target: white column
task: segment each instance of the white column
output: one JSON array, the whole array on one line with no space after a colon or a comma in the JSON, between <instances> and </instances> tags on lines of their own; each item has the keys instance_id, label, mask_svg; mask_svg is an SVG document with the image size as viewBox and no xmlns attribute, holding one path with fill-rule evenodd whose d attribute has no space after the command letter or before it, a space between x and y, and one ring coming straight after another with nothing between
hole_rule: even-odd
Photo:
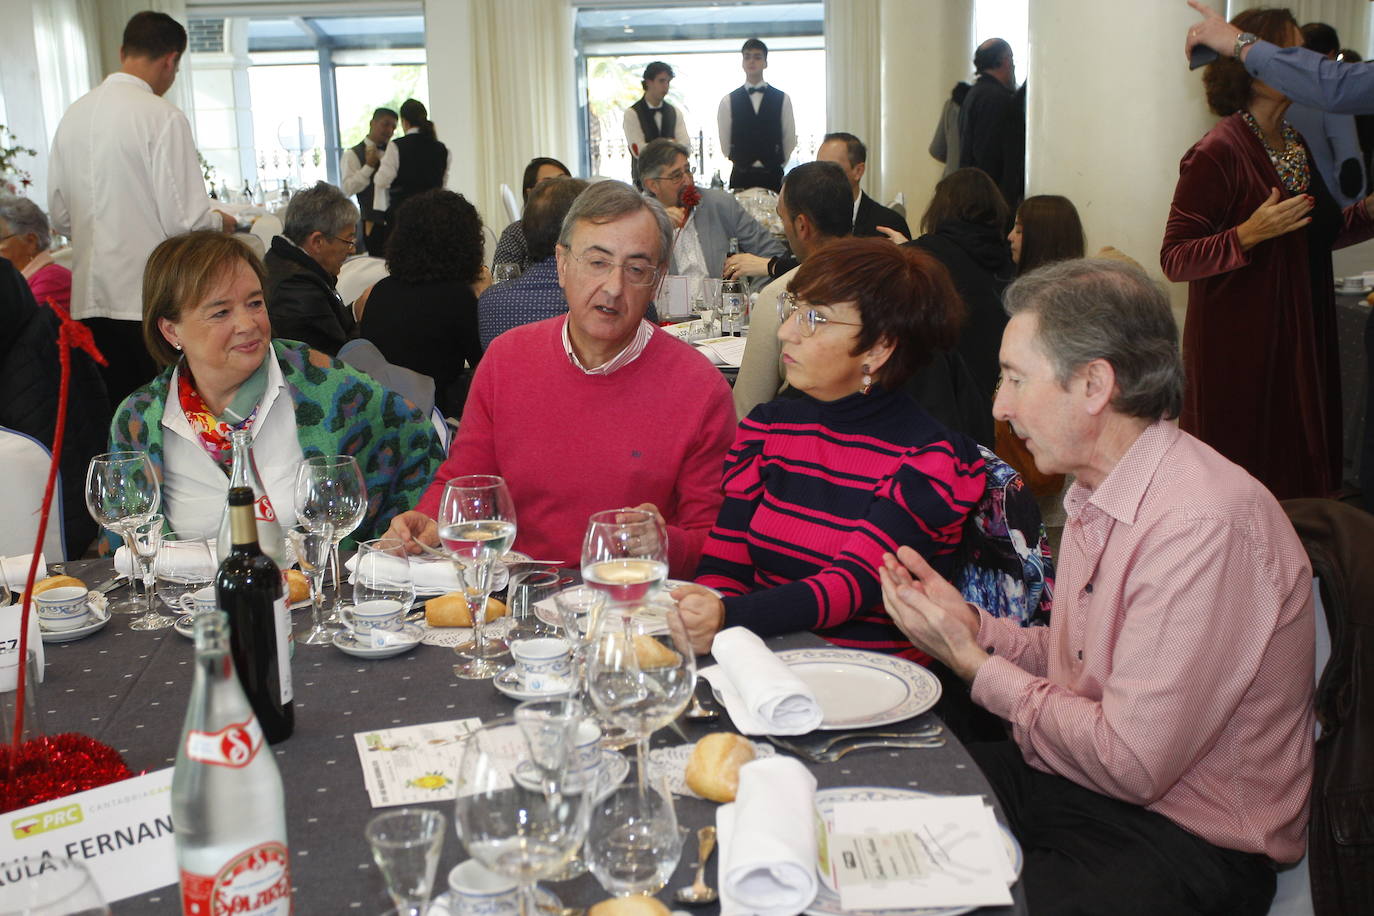
<instances>
[{"instance_id":1,"label":"white column","mask_svg":"<svg viewBox=\"0 0 1374 916\"><path fill-rule=\"evenodd\" d=\"M1153 277L1163 279L1158 256L1181 157L1217 120L1206 107L1200 71L1190 72L1182 52L1186 29L1200 17L1181 2L1142 3L1137 0L1031 0L1029 26L1032 55L1029 75L1027 194L1062 194L1076 205L1084 224L1089 254L1109 244L1134 257ZM1186 298L1186 283L1171 289L1176 314L1181 317ZM1212 5L1221 10L1223 0L1213 0Z\"/></svg>"},{"instance_id":2,"label":"white column","mask_svg":"<svg viewBox=\"0 0 1374 916\"><path fill-rule=\"evenodd\" d=\"M882 175L866 179L868 194L885 204L900 191L904 194L908 217L913 233L920 233L916 225L944 168L927 153L944 105L957 81L971 81L974 27L973 0L940 0L936 2L913 3L908 0L881 0L881 135L862 139L881 150Z\"/></svg>"},{"instance_id":3,"label":"white column","mask_svg":"<svg viewBox=\"0 0 1374 916\"><path fill-rule=\"evenodd\" d=\"M426 0L424 7L430 119L435 122L440 138L451 152L451 162L446 185L471 200L488 222L492 214L503 212L492 207L500 200L489 203L478 194L481 132L487 128L477 123L476 110L472 10L473 0Z\"/></svg>"}]
</instances>

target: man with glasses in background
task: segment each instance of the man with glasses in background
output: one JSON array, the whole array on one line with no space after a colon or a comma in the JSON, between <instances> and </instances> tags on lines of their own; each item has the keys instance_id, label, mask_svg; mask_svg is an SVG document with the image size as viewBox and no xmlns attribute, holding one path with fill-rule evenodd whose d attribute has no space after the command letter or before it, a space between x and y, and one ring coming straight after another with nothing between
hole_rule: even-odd
<instances>
[{"instance_id":1,"label":"man with glasses in background","mask_svg":"<svg viewBox=\"0 0 1374 916\"><path fill-rule=\"evenodd\" d=\"M504 477L521 519L516 548L537 557L575 566L589 515L603 509L636 505L660 514L669 533L669 575L682 578L694 574L702 545L720 507L722 462L735 434L735 418L729 388L721 374L694 349L644 319L664 271L673 236L672 223L661 205L619 181L594 183L576 199L563 222L556 254L558 278L568 304L568 313L517 327L494 339L476 370L458 433L450 454L416 508L395 518L388 535L437 545L436 517L446 481L462 474L495 474Z\"/></svg>"},{"instance_id":2,"label":"man with glasses in background","mask_svg":"<svg viewBox=\"0 0 1374 916\"><path fill-rule=\"evenodd\" d=\"M342 264L356 249L359 210L338 188L322 181L311 188L297 192L291 199L283 218L283 234L275 236L263 260L267 273L266 299L274 337L301 341L334 357L342 346L355 335L356 323L352 313L341 300L335 286Z\"/></svg>"},{"instance_id":3,"label":"man with glasses in background","mask_svg":"<svg viewBox=\"0 0 1374 916\"><path fill-rule=\"evenodd\" d=\"M677 275L721 278L732 238L737 241L739 251L767 258L785 254L786 248L770 235L767 229L744 210L732 195L718 188L696 188L687 146L662 137L646 145L641 151L639 161L640 174L646 190L663 206L677 231L667 272Z\"/></svg>"}]
</instances>

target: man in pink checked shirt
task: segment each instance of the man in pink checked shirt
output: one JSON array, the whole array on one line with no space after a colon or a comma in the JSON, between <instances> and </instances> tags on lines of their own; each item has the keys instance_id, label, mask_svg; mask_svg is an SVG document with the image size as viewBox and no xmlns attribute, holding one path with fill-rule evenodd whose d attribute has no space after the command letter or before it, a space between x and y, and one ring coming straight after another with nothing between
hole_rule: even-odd
<instances>
[{"instance_id":1,"label":"man in pink checked shirt","mask_svg":"<svg viewBox=\"0 0 1374 916\"><path fill-rule=\"evenodd\" d=\"M1300 860L1305 849L1313 755L1314 624L1310 565L1289 521L1271 494L1246 472L1176 426L1184 384L1174 320L1162 291L1134 266L1080 259L1034 271L1008 288L996 417L1009 420L1045 473L1072 473L1051 626L1043 629L1008 626L967 603L912 550L886 556L882 577L886 609L911 640L970 682L973 699L1010 723L1014 741L969 747L992 784L1027 855L1021 879L1034 914L1265 914L1275 891L1275 868Z\"/></svg>"}]
</instances>

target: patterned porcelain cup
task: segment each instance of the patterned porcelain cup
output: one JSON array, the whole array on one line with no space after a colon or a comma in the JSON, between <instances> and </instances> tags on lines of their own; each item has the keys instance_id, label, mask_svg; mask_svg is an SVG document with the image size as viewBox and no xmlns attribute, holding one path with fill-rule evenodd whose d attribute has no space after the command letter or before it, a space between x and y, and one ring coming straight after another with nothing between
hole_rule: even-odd
<instances>
[{"instance_id":1,"label":"patterned porcelain cup","mask_svg":"<svg viewBox=\"0 0 1374 916\"><path fill-rule=\"evenodd\" d=\"M339 615L346 627L358 637L369 635L373 628L394 629L401 623L404 609L402 602L388 599L379 599L359 603L351 607L340 608Z\"/></svg>"},{"instance_id":2,"label":"patterned porcelain cup","mask_svg":"<svg viewBox=\"0 0 1374 916\"><path fill-rule=\"evenodd\" d=\"M191 595L197 613L216 609L217 605L216 591L214 585L209 585L197 590Z\"/></svg>"},{"instance_id":3,"label":"patterned porcelain cup","mask_svg":"<svg viewBox=\"0 0 1374 916\"><path fill-rule=\"evenodd\" d=\"M537 692L567 688L571 672L571 645L565 638L541 637L533 639L517 640L511 643L510 649L519 671L521 685L527 690Z\"/></svg>"},{"instance_id":4,"label":"patterned porcelain cup","mask_svg":"<svg viewBox=\"0 0 1374 916\"><path fill-rule=\"evenodd\" d=\"M518 911L517 886L507 878L490 871L475 860L470 859L457 865L449 872L448 879L451 896L450 916L515 916Z\"/></svg>"},{"instance_id":5,"label":"patterned porcelain cup","mask_svg":"<svg viewBox=\"0 0 1374 916\"><path fill-rule=\"evenodd\" d=\"M87 588L70 586L49 589L37 595L35 600L37 605L40 627L53 631L74 629L87 623L90 613Z\"/></svg>"}]
</instances>

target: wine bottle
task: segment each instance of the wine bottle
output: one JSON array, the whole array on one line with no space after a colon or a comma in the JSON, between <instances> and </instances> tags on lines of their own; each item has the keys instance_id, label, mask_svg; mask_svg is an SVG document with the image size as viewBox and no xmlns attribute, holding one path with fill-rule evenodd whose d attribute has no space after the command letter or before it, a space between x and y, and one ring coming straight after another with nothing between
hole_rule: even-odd
<instances>
[{"instance_id":1,"label":"wine bottle","mask_svg":"<svg viewBox=\"0 0 1374 916\"><path fill-rule=\"evenodd\" d=\"M254 497L254 511L258 532L258 542L262 550L283 570L288 568L285 538L271 501L258 472L252 450L251 432L247 429L236 429L231 432L231 464L230 487L250 487ZM217 560L222 562L228 554L231 541L229 507L227 503L221 522L216 545Z\"/></svg>"},{"instance_id":2,"label":"wine bottle","mask_svg":"<svg viewBox=\"0 0 1374 916\"><path fill-rule=\"evenodd\" d=\"M294 725L290 656L291 623L280 569L259 547L252 489L234 486L229 492L232 549L219 567L215 585L218 607L229 615L231 654L241 683L268 741L273 744L290 736Z\"/></svg>"},{"instance_id":3,"label":"wine bottle","mask_svg":"<svg viewBox=\"0 0 1374 916\"><path fill-rule=\"evenodd\" d=\"M229 653L228 616L219 610L197 614L194 626L196 649L194 681L174 769L171 798L183 916L207 916L212 913L240 913L255 916L287 916L292 912L291 887L283 786L274 755L264 747L264 734L236 675Z\"/></svg>"}]
</instances>

